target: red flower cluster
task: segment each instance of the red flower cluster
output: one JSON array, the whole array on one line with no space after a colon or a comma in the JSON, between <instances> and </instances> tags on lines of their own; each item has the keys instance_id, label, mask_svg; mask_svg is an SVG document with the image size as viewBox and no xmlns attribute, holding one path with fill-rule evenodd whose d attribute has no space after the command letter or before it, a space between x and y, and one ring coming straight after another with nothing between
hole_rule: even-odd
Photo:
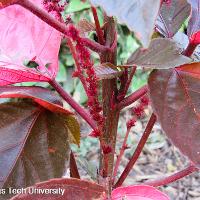
<instances>
[{"instance_id":1,"label":"red flower cluster","mask_svg":"<svg viewBox=\"0 0 200 200\"><path fill-rule=\"evenodd\" d=\"M171 5L171 0L162 0L162 3L165 3L169 5L170 3Z\"/></svg>"},{"instance_id":2,"label":"red flower cluster","mask_svg":"<svg viewBox=\"0 0 200 200\"><path fill-rule=\"evenodd\" d=\"M129 129L134 126L135 126L136 121L137 120L133 118L129 120L126 125L127 127L127 129Z\"/></svg>"},{"instance_id":3,"label":"red flower cluster","mask_svg":"<svg viewBox=\"0 0 200 200\"><path fill-rule=\"evenodd\" d=\"M100 131L102 128L104 121L104 119L101 113L102 109L98 99L98 89L97 91L98 86L98 82L93 66L93 62L92 62L89 50L82 44L81 39L79 35L79 31L71 24L69 26L68 24L67 36L71 38L75 43L76 41L76 51L79 62L80 69L73 74L73 76L78 76L81 74L80 73L85 75L85 78L88 98L88 105L90 113L95 121L96 121L99 127L99 130L97 130L93 131L90 135L94 137L99 137L101 132Z\"/></svg>"},{"instance_id":4,"label":"red flower cluster","mask_svg":"<svg viewBox=\"0 0 200 200\"><path fill-rule=\"evenodd\" d=\"M127 123L127 128L131 128L131 127L135 126L136 121L138 121L135 119L141 118L144 113L144 110L147 105L148 107L149 102L149 98L147 96L143 96L140 100L140 102L138 106L133 108L132 111L134 115L133 118L130 119Z\"/></svg>"},{"instance_id":5,"label":"red flower cluster","mask_svg":"<svg viewBox=\"0 0 200 200\"><path fill-rule=\"evenodd\" d=\"M60 20L62 18L61 13L64 11L65 7L68 3L67 0L63 5L60 0L43 0L43 5L46 10L50 13L54 14L56 18Z\"/></svg>"}]
</instances>

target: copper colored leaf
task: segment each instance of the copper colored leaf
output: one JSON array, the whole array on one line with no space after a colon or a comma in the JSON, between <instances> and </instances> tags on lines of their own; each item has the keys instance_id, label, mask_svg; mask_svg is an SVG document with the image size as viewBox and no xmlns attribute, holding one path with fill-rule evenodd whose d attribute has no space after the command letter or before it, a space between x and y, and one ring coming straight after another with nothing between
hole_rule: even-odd
<instances>
[{"instance_id":1,"label":"copper colored leaf","mask_svg":"<svg viewBox=\"0 0 200 200\"><path fill-rule=\"evenodd\" d=\"M0 87L0 98L29 98L33 100L45 108L53 112L60 113L71 114L73 113L67 110L62 107L62 100L53 92L47 89L40 87L32 87L8 86Z\"/></svg>"},{"instance_id":2,"label":"copper colored leaf","mask_svg":"<svg viewBox=\"0 0 200 200\"><path fill-rule=\"evenodd\" d=\"M170 39L159 38L157 39L153 39L150 44L149 48L145 50L140 48L134 52L128 60L127 64L131 66L131 65L135 65L148 68L158 68L162 69L169 68L173 68L180 65L193 61L189 58L181 54L181 49L177 46L176 42Z\"/></svg>"},{"instance_id":3,"label":"copper colored leaf","mask_svg":"<svg viewBox=\"0 0 200 200\"><path fill-rule=\"evenodd\" d=\"M182 65L184 66L173 69L165 70L154 70L151 74L149 80L149 87L152 104L154 110L157 115L163 129L167 135L175 145L199 167L200 167L200 105L199 101L200 97L200 63L193 63L195 64Z\"/></svg>"},{"instance_id":4,"label":"copper colored leaf","mask_svg":"<svg viewBox=\"0 0 200 200\"><path fill-rule=\"evenodd\" d=\"M103 192L105 192L104 188L101 186L92 182L76 179L72 178L70 179L54 179L46 182L40 183L39 183L34 186L33 187L37 189L53 189L57 188L64 189L64 195L58 194L44 194L46 195L38 194L34 195L24 194L18 195L12 198L11 200L39 200L103 200Z\"/></svg>"},{"instance_id":5,"label":"copper colored leaf","mask_svg":"<svg viewBox=\"0 0 200 200\"><path fill-rule=\"evenodd\" d=\"M158 29L160 33L166 37L170 38L174 36L177 33L181 26L184 22L189 16L190 15L191 7L187 0L173 0L169 1L171 2L163 1L160 11L156 24L156 28Z\"/></svg>"},{"instance_id":6,"label":"copper colored leaf","mask_svg":"<svg viewBox=\"0 0 200 200\"><path fill-rule=\"evenodd\" d=\"M80 145L80 128L79 124L77 120L74 116L70 115L61 115L62 118L65 123L65 125L68 130L69 135L69 139L71 139L71 142L76 143L74 144Z\"/></svg>"},{"instance_id":7,"label":"copper colored leaf","mask_svg":"<svg viewBox=\"0 0 200 200\"><path fill-rule=\"evenodd\" d=\"M85 33L97 30L95 29L95 25L87 20L85 19L83 19L79 21L77 27L78 25L78 29L79 29L81 33Z\"/></svg>"},{"instance_id":8,"label":"copper colored leaf","mask_svg":"<svg viewBox=\"0 0 200 200\"><path fill-rule=\"evenodd\" d=\"M13 5L6 8L0 10L0 85L7 85L22 82L29 82L48 81L55 77L58 71L58 55L60 46L61 38L61 34L34 15L29 11L18 5ZM28 61L35 61L40 66L37 68L31 68L24 66L24 63ZM42 7L42 0L36 0L32 2L34 2L38 7ZM49 63L50 64L48 68L44 66Z\"/></svg>"},{"instance_id":9,"label":"copper colored leaf","mask_svg":"<svg viewBox=\"0 0 200 200\"><path fill-rule=\"evenodd\" d=\"M119 71L121 70L116 67L118 66L115 66L110 63L104 63L104 64L97 66L94 67L94 68L97 78L101 80L102 79L110 79L117 78L117 77L121 76L122 72L123 71Z\"/></svg>"},{"instance_id":10,"label":"copper colored leaf","mask_svg":"<svg viewBox=\"0 0 200 200\"><path fill-rule=\"evenodd\" d=\"M56 114L46 110L40 106L30 103L20 102L18 103L9 103L0 105L0 114L1 118L0 125L0 188L8 188L6 187L20 188L27 187L36 183L36 182L48 180L48 179L62 176L66 168L66 159L68 159L69 150L67 130L66 129L63 120Z\"/></svg>"},{"instance_id":11,"label":"copper colored leaf","mask_svg":"<svg viewBox=\"0 0 200 200\"><path fill-rule=\"evenodd\" d=\"M120 200L124 199L129 200L171 200L167 196L158 190L150 186L140 185L136 185L134 186L120 187L114 190L113 189L112 196L112 200Z\"/></svg>"},{"instance_id":12,"label":"copper colored leaf","mask_svg":"<svg viewBox=\"0 0 200 200\"><path fill-rule=\"evenodd\" d=\"M107 15L116 17L120 23L124 23L128 26L130 30L135 32L137 37L141 42L145 48L147 48L149 44L152 34L153 34L155 22L159 11L160 5L160 0L106 0L90 0L90 2L96 6L100 6L106 11Z\"/></svg>"}]
</instances>

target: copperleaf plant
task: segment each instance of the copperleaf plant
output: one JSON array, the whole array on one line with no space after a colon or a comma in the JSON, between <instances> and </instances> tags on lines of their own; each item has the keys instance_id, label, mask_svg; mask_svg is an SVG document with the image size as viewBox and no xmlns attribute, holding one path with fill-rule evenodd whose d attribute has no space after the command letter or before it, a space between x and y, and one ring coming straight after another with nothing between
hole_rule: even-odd
<instances>
[{"instance_id":1,"label":"copperleaf plant","mask_svg":"<svg viewBox=\"0 0 200 200\"><path fill-rule=\"evenodd\" d=\"M62 17L62 13L71 2L55 0L23 0L19 1L3 0L0 4L0 98L18 98L18 101L10 101L0 104L0 176L1 198L7 199L14 195L9 192L9 188L26 188L23 193L12 197L13 200L30 199L80 199L84 200L97 199L166 200L171 199L155 188L170 183L199 170L200 162L200 135L199 100L200 66L198 58L193 60L193 52L198 53L197 47L200 43L199 12L195 5L200 5L200 0L137 0L108 0L90 0L94 23L84 19L75 25L69 16L66 21ZM168 137L191 161L190 165L176 173L160 179L143 183L139 185L122 186L140 155L156 121L158 121ZM92 130L87 137L93 137L99 139L99 167L97 175L97 184L81 179L73 152L70 153L70 143L80 144L80 128L76 117L82 117ZM55 79L59 70L58 55L62 37L70 50L74 60L75 66L73 78L78 78L82 84L88 99L86 109L78 104L62 87ZM135 151L121 175L118 174L118 169L127 146L127 139L131 130L144 113L144 108L151 103L153 111ZM117 62L117 46L118 42L116 24L123 23L133 32L141 45L123 64ZM115 158L116 142L120 112L124 108L138 100L138 105L131 108L133 115L127 123L127 131L119 155ZM141 67L148 68L151 72L148 79L148 84L129 95L128 91L136 70ZM47 82L56 90L59 96L49 89L40 87L25 87L13 85L21 82ZM189 19L186 35L182 33L188 42L177 40L180 27ZM100 6L104 16L104 23L100 24L96 6ZM91 50L99 55L99 65L94 64ZM90 32L95 32L97 37L96 41L88 37ZM74 111L64 108L63 101L67 102ZM69 169L71 177L62 178L63 174ZM29 191L40 191L40 193L33 194Z\"/></svg>"}]
</instances>

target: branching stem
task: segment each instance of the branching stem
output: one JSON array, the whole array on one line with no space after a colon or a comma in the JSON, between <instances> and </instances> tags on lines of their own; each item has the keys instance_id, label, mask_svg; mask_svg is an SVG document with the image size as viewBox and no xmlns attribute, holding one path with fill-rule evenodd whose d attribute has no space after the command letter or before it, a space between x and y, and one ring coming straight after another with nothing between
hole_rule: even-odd
<instances>
[{"instance_id":1,"label":"branching stem","mask_svg":"<svg viewBox=\"0 0 200 200\"><path fill-rule=\"evenodd\" d=\"M91 7L95 23L97 36L98 38L99 43L103 45L105 44L104 34L100 26L99 20L98 17L96 8L92 6L93 7Z\"/></svg>"},{"instance_id":2,"label":"branching stem","mask_svg":"<svg viewBox=\"0 0 200 200\"><path fill-rule=\"evenodd\" d=\"M152 114L148 123L143 134L135 151L132 157L125 168L117 182L114 186L114 188L120 187L123 183L126 178L133 167L138 158L141 153L144 146L149 136L156 121L156 117L157 118L155 114Z\"/></svg>"},{"instance_id":3,"label":"branching stem","mask_svg":"<svg viewBox=\"0 0 200 200\"><path fill-rule=\"evenodd\" d=\"M152 181L148 181L143 184L148 185L155 187L157 187L169 184L170 183L174 182L186 176L187 176L196 171L198 171L198 168L193 165L189 165L189 166L182 170L171 175L170 176L161 178L157 180Z\"/></svg>"},{"instance_id":4,"label":"branching stem","mask_svg":"<svg viewBox=\"0 0 200 200\"><path fill-rule=\"evenodd\" d=\"M142 87L133 93L129 96L127 97L122 101L118 104L118 109L120 110L130 105L136 101L141 97L147 93L148 89L147 85L146 85Z\"/></svg>"},{"instance_id":5,"label":"branching stem","mask_svg":"<svg viewBox=\"0 0 200 200\"><path fill-rule=\"evenodd\" d=\"M54 80L51 80L49 83L60 95L78 114L95 130L97 128L96 125L95 121L92 118L92 117L89 112L88 112L75 101L61 86L61 85Z\"/></svg>"},{"instance_id":6,"label":"branching stem","mask_svg":"<svg viewBox=\"0 0 200 200\"><path fill-rule=\"evenodd\" d=\"M117 174L117 173L120 163L121 160L127 147L127 141L131 128L127 128L127 129L124 139L122 146L120 150L120 152L117 158L117 160L114 168L113 175L113 184L115 179L115 178Z\"/></svg>"}]
</instances>

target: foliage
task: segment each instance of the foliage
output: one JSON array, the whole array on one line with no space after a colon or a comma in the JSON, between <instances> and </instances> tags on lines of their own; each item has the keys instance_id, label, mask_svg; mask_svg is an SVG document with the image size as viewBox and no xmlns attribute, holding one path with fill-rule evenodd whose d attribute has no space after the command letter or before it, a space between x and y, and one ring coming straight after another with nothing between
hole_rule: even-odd
<instances>
[{"instance_id":1,"label":"foliage","mask_svg":"<svg viewBox=\"0 0 200 200\"><path fill-rule=\"evenodd\" d=\"M19 194L11 199L106 199L169 200L167 196L159 191L155 187L170 183L199 170L200 163L199 134L199 50L197 46L200 44L199 11L196 6L200 4L200 0L139 0L111 1L97 0L84 1L76 0L69 2L56 0L18 1L2 0L0 4L0 41L0 98L17 98L22 100L0 103L1 122L0 127L0 186L3 192L6 187L22 188L26 187L41 191L47 190L52 191L47 195L41 194L33 195L29 193ZM169 138L192 162L189 166L170 176L138 185L121 187L141 153L154 125L157 119ZM98 139L99 166L95 175L94 168L79 160L88 170L92 177L97 183L81 180L76 163L76 158L70 148L69 143L75 143L79 148L80 144L80 128L78 120L74 117L76 112L92 129L86 136ZM131 129L142 116L149 103L153 106L153 111L142 136L136 148L127 165L119 178L115 180L122 157L128 148L127 141ZM126 132L122 146L115 162L115 155L116 139L118 132L119 117L121 110L129 105L131 116L126 124ZM187 35L179 31L187 18L188 22ZM31 82L44 82L48 84L48 88L33 86ZM55 188L65 189L63 195L51 193ZM77 87L79 91L81 103L86 103L87 108L81 106L77 101ZM70 170L70 178L61 178L66 169ZM64 100L75 112L68 110L62 105ZM25 82L27 86L8 86ZM147 70L144 78L140 75L143 68ZM49 85L59 93L60 97L50 90ZM125 23L117 27L116 22ZM145 80L148 76L148 84L144 85ZM138 105L131 105L138 100ZM74 13L70 19L69 13ZM69 94L74 92L74 98ZM4 197L9 198L8 192ZM91 21L90 15L95 19Z\"/></svg>"}]
</instances>

